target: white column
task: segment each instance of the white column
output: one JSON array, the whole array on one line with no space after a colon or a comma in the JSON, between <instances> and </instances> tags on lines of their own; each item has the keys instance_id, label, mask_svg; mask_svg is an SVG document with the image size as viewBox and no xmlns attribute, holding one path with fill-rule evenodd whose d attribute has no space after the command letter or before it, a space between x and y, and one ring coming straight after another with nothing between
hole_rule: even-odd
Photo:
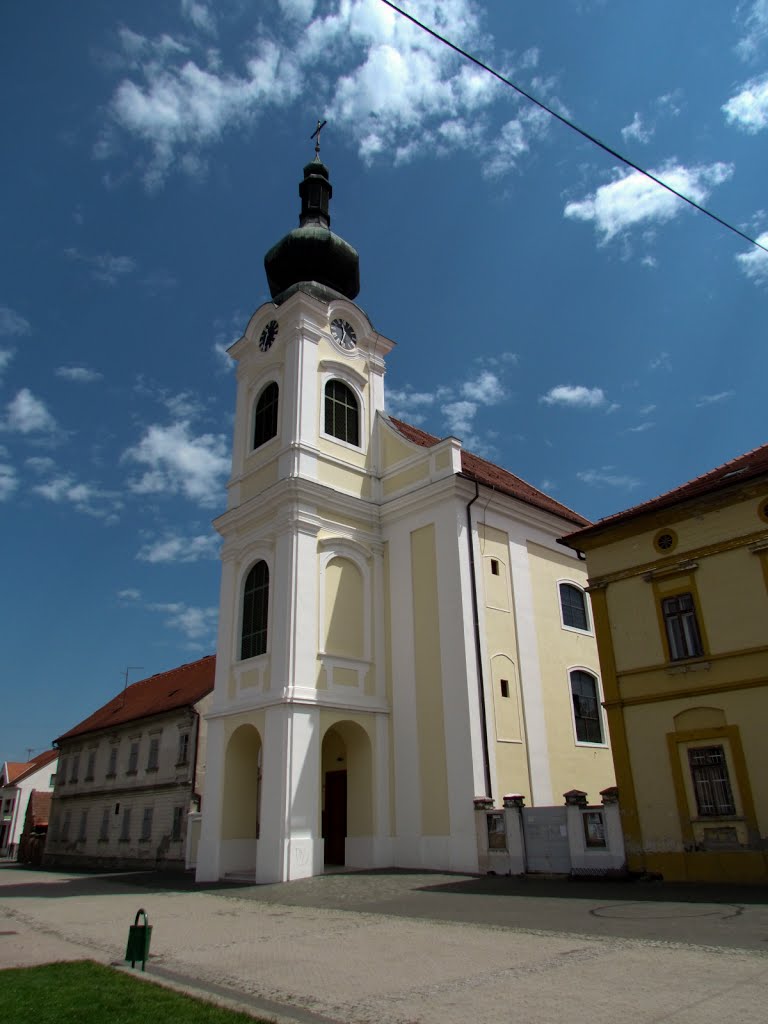
<instances>
[{"instance_id":1,"label":"white column","mask_svg":"<svg viewBox=\"0 0 768 1024\"><path fill-rule=\"evenodd\" d=\"M221 876L221 862L220 855L225 751L224 734L224 721L220 718L208 718L207 723L205 787L202 806L202 820L200 838L197 856L196 881L201 882L217 881Z\"/></svg>"}]
</instances>

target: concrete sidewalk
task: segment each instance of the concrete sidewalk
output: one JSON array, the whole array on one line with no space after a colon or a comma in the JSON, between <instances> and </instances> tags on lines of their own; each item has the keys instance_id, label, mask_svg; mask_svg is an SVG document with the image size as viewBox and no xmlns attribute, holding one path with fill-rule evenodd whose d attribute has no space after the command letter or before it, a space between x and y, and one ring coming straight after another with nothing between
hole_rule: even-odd
<instances>
[{"instance_id":1,"label":"concrete sidewalk","mask_svg":"<svg viewBox=\"0 0 768 1024\"><path fill-rule=\"evenodd\" d=\"M768 912L763 893L753 890L728 891L742 900L716 902L718 896L687 889L688 899L669 899L670 892L605 884L588 886L398 873L374 873L329 876L281 886L193 889L187 881L149 876L89 876L8 868L0 870L0 966L89 957L106 963L122 959L129 925L140 905L146 909L154 927L150 971L162 979L268 1017L286 1017L306 1023L375 1021L379 1024L460 1024L511 1018L526 1024L614 1021L618 1012L631 1023L713 1024L724 1019L763 1023L768 990Z\"/></svg>"}]
</instances>

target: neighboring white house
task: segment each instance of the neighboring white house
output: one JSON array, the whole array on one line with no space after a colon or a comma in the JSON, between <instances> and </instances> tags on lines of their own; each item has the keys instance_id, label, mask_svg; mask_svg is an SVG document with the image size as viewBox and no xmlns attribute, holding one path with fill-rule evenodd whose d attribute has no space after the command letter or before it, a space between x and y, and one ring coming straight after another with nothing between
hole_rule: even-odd
<instances>
[{"instance_id":1,"label":"neighboring white house","mask_svg":"<svg viewBox=\"0 0 768 1024\"><path fill-rule=\"evenodd\" d=\"M42 753L28 762L4 762L0 774L0 857L15 857L23 828L30 796L33 790L48 792L53 790L57 771L58 751L54 749Z\"/></svg>"},{"instance_id":2,"label":"neighboring white house","mask_svg":"<svg viewBox=\"0 0 768 1024\"><path fill-rule=\"evenodd\" d=\"M270 250L264 262L273 299L259 308L230 352L237 363L237 396L228 509L214 524L224 540L215 692L208 719L207 777L196 877L203 882L234 874L272 882L323 873L325 863L478 871L476 796L500 806L505 793L521 794L532 805L562 804L562 793L577 790L595 796L614 782L584 563L556 540L587 520L511 473L463 450L458 438L436 438L385 414L385 363L394 346L353 301L359 288L357 252L330 230L328 169L317 159L304 168L300 225Z\"/></svg>"},{"instance_id":3,"label":"neighboring white house","mask_svg":"<svg viewBox=\"0 0 768 1024\"><path fill-rule=\"evenodd\" d=\"M214 679L215 657L210 656L134 683L55 741L60 750L59 769L52 801L44 860L45 866L134 868L139 867L184 867L190 859L186 848L188 816L199 812L204 778L205 723L201 716L208 707Z\"/></svg>"}]
</instances>

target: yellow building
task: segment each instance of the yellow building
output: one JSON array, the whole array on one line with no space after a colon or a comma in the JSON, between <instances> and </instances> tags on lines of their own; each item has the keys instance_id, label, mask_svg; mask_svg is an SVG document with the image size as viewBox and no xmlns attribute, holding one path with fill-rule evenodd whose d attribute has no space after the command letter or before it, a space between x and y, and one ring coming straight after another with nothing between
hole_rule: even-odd
<instances>
[{"instance_id":1,"label":"yellow building","mask_svg":"<svg viewBox=\"0 0 768 1024\"><path fill-rule=\"evenodd\" d=\"M758 882L768 880L768 746L765 738L768 692L768 444L738 458L659 497L567 536L563 543L586 554L602 674L630 870L660 873L667 880Z\"/></svg>"},{"instance_id":2,"label":"yellow building","mask_svg":"<svg viewBox=\"0 0 768 1024\"><path fill-rule=\"evenodd\" d=\"M327 865L478 870L475 797L500 805L506 793L522 794L531 806L562 804L562 794L575 788L596 795L615 781L602 709L597 653L583 562L557 543L559 536L587 520L516 476L464 450L459 439L433 437L386 414L384 374L394 343L376 330L355 299L359 288L358 253L330 230L328 169L317 158L304 168L300 224L268 252L265 263L272 299L257 310L230 352L237 365L237 397L227 510L214 524L224 539L215 691L208 721L207 775L197 870L201 882L234 875L276 882L322 873Z\"/></svg>"}]
</instances>

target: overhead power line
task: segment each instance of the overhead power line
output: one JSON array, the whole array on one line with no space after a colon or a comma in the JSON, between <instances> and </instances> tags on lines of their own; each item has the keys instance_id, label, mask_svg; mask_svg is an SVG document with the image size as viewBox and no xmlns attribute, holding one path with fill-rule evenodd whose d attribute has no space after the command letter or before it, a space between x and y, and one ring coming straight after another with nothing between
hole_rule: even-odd
<instances>
[{"instance_id":1,"label":"overhead power line","mask_svg":"<svg viewBox=\"0 0 768 1024\"><path fill-rule=\"evenodd\" d=\"M755 239L684 194L582 128L565 116L560 114L530 93L500 73L431 28L390 0L382 0L383 3L446 46L531 102L557 120L621 162L644 176L752 245L768 253L768 248Z\"/></svg>"}]
</instances>

